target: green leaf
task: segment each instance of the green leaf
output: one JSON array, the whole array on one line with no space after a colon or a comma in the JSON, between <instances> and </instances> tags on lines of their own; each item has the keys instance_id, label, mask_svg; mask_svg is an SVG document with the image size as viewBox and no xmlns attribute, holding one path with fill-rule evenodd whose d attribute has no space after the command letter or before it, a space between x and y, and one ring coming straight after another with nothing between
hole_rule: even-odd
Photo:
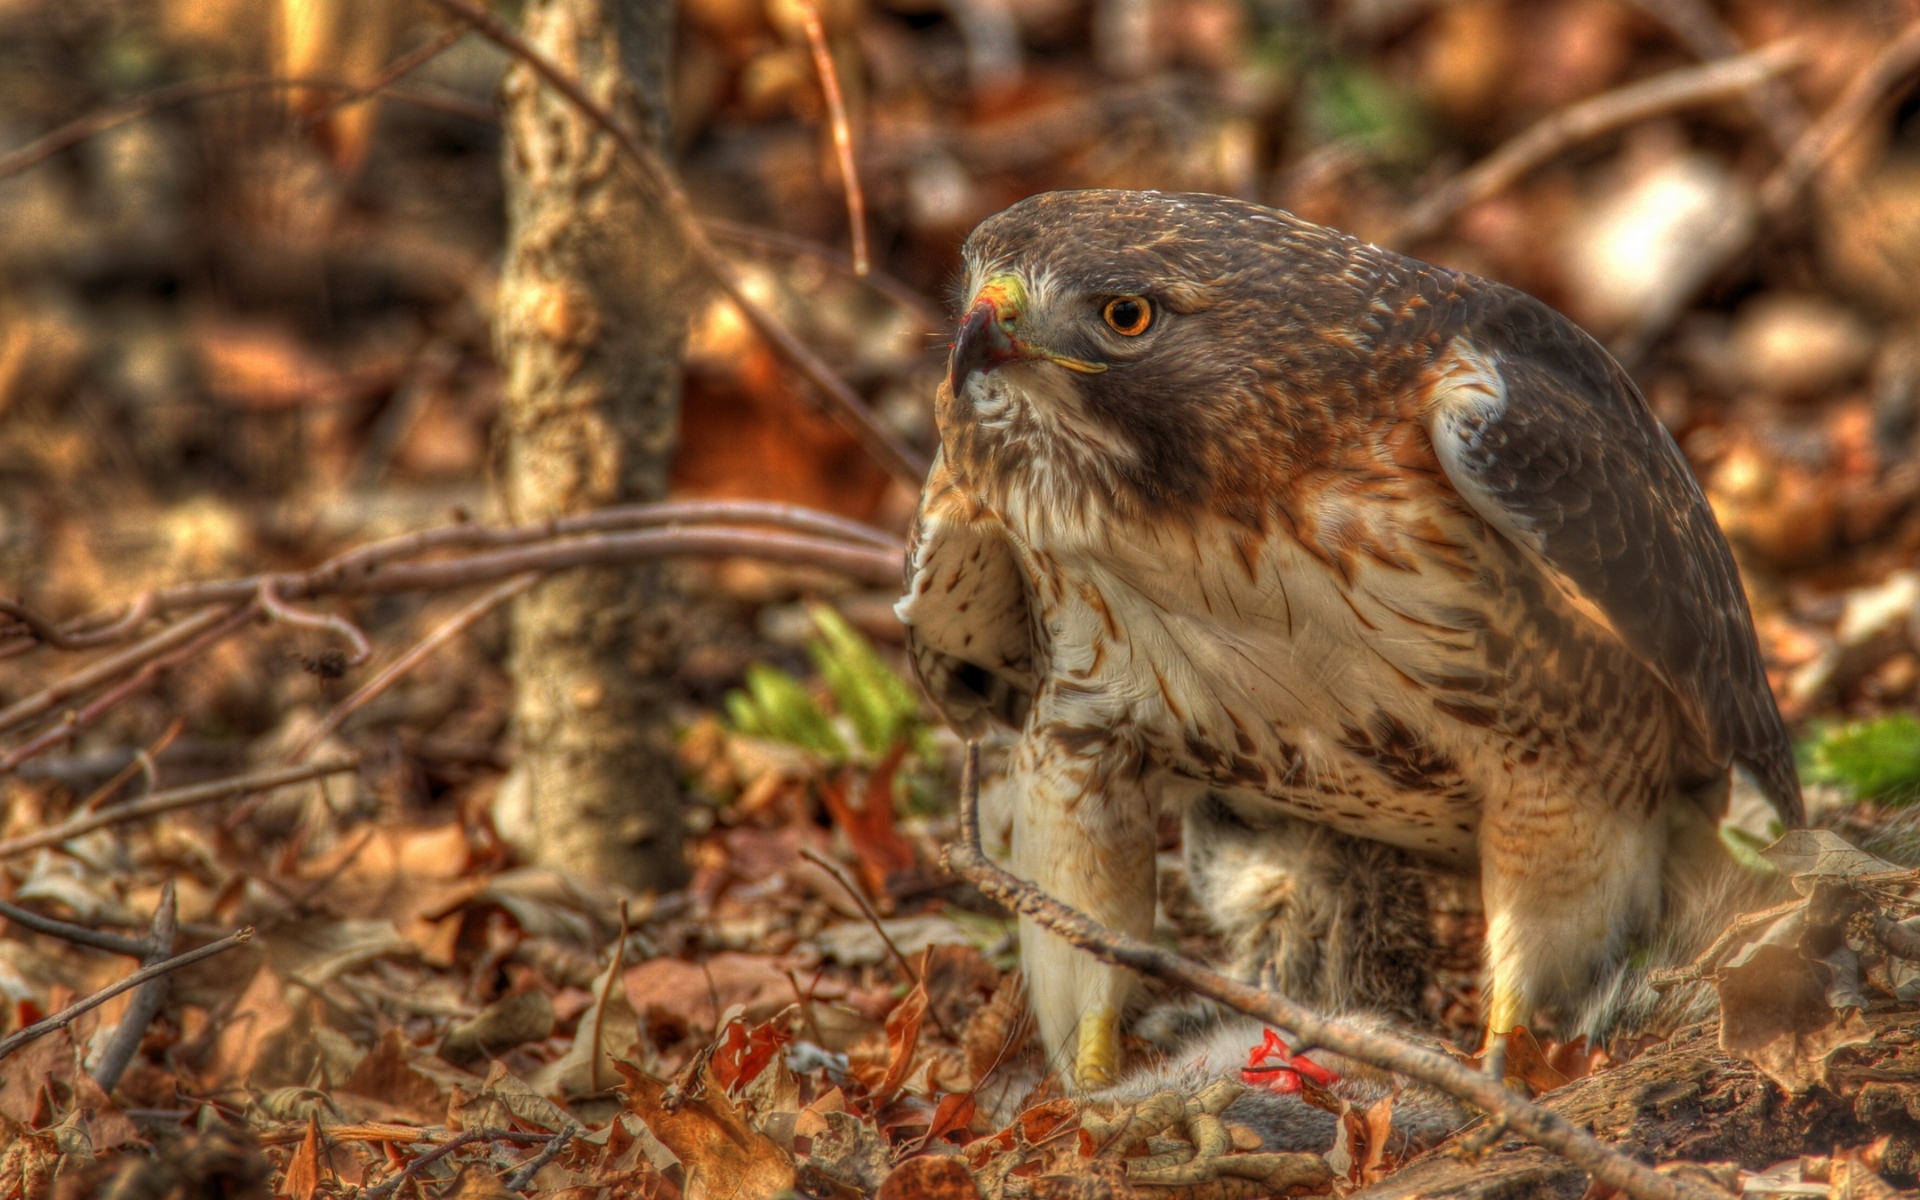
<instances>
[{"instance_id":1,"label":"green leaf","mask_svg":"<svg viewBox=\"0 0 1920 1200\"><path fill-rule=\"evenodd\" d=\"M820 636L807 646L840 712L853 727L862 748L870 755L880 755L901 741L914 740L920 721L919 703L913 689L883 661L871 643L830 606L818 603L809 610Z\"/></svg>"},{"instance_id":2,"label":"green leaf","mask_svg":"<svg viewBox=\"0 0 1920 1200\"><path fill-rule=\"evenodd\" d=\"M1825 727L1802 745L1803 771L1808 781L1841 785L1858 799L1905 805L1920 797L1920 724L1911 713L1897 713L1871 721Z\"/></svg>"},{"instance_id":3,"label":"green leaf","mask_svg":"<svg viewBox=\"0 0 1920 1200\"><path fill-rule=\"evenodd\" d=\"M741 733L777 740L835 759L844 758L848 750L829 719L799 680L772 665L757 663L746 669L746 691L735 690L727 694L726 705L731 723Z\"/></svg>"}]
</instances>

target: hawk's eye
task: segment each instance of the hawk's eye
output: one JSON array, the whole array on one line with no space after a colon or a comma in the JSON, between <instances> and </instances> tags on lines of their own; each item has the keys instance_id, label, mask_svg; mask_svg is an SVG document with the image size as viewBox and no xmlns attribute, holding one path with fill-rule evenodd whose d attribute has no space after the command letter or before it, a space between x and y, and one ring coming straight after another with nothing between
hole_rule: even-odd
<instances>
[{"instance_id":1,"label":"hawk's eye","mask_svg":"<svg viewBox=\"0 0 1920 1200\"><path fill-rule=\"evenodd\" d=\"M1103 311L1104 320L1115 331L1127 337L1138 336L1146 331L1153 319L1152 307L1146 298L1138 296L1126 296L1109 300Z\"/></svg>"}]
</instances>

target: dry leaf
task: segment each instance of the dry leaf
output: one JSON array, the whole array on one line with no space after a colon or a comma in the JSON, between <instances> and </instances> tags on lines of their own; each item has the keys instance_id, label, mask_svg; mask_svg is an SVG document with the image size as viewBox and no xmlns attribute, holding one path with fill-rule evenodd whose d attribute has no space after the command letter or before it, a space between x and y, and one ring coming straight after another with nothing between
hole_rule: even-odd
<instances>
[{"instance_id":1,"label":"dry leaf","mask_svg":"<svg viewBox=\"0 0 1920 1200\"><path fill-rule=\"evenodd\" d=\"M950 1158L923 1156L906 1160L888 1174L878 1191L876 1200L978 1200L980 1194L972 1173L958 1161Z\"/></svg>"},{"instance_id":2,"label":"dry leaf","mask_svg":"<svg viewBox=\"0 0 1920 1200\"><path fill-rule=\"evenodd\" d=\"M897 1091L907 1076L929 1002L923 977L887 1017L885 1028L889 1055L888 1065L884 1075L875 1091L876 1097L889 1097Z\"/></svg>"},{"instance_id":3,"label":"dry leaf","mask_svg":"<svg viewBox=\"0 0 1920 1200\"><path fill-rule=\"evenodd\" d=\"M320 1183L319 1142L319 1129L316 1116L309 1115L306 1133L288 1165L280 1192L294 1200L311 1200Z\"/></svg>"},{"instance_id":4,"label":"dry leaf","mask_svg":"<svg viewBox=\"0 0 1920 1200\"><path fill-rule=\"evenodd\" d=\"M624 986L623 938L617 938L610 962L592 986L593 1001L578 1021L574 1040L566 1055L539 1071L534 1081L539 1090L572 1098L599 1094L619 1083L613 1062L629 1055L641 1037L640 1025Z\"/></svg>"},{"instance_id":5,"label":"dry leaf","mask_svg":"<svg viewBox=\"0 0 1920 1200\"><path fill-rule=\"evenodd\" d=\"M685 1171L683 1194L687 1200L755 1200L776 1195L794 1185L795 1175L792 1161L770 1138L752 1129L709 1070L703 1070L699 1090L670 1111L662 1102L666 1086L627 1064L616 1061L615 1068L625 1081L624 1091L629 1108L680 1161Z\"/></svg>"},{"instance_id":6,"label":"dry leaf","mask_svg":"<svg viewBox=\"0 0 1920 1200\"><path fill-rule=\"evenodd\" d=\"M444 1109L445 1094L441 1086L411 1065L416 1053L399 1029L389 1029L341 1086L342 1091L379 1100L393 1107L396 1111L423 1122L432 1121Z\"/></svg>"}]
</instances>

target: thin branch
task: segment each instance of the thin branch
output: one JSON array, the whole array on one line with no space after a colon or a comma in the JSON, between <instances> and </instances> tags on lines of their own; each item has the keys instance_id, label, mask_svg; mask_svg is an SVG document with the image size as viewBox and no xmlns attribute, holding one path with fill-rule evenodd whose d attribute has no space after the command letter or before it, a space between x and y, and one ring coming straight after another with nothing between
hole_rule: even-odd
<instances>
[{"instance_id":1,"label":"thin branch","mask_svg":"<svg viewBox=\"0 0 1920 1200\"><path fill-rule=\"evenodd\" d=\"M906 311L929 330L944 330L952 324L950 316L904 283L889 274L870 268L863 276L856 271L853 259L812 240L783 232L710 217L701 221L708 233L719 240L763 250L805 257L858 280Z\"/></svg>"},{"instance_id":2,"label":"thin branch","mask_svg":"<svg viewBox=\"0 0 1920 1200\"><path fill-rule=\"evenodd\" d=\"M827 410L873 458L903 482L917 488L925 478L929 462L880 421L854 390L773 314L749 295L739 275L706 235L692 205L657 152L587 94L576 81L494 15L468 0L431 0L437 6L469 22L479 32L524 63L611 138L637 168L646 187L677 229L692 255L760 333L827 398Z\"/></svg>"},{"instance_id":3,"label":"thin branch","mask_svg":"<svg viewBox=\"0 0 1920 1200\"><path fill-rule=\"evenodd\" d=\"M897 557L903 550L900 541L879 529L826 512L783 503L746 500L710 500L615 506L519 526L496 527L465 523L398 536L356 547L292 577L304 581L294 594L304 598L345 590L344 581L374 574L386 562L436 551L536 544L575 534L664 527L724 524L763 525L881 549ZM57 627L71 643L79 630L97 629L104 620L126 637L147 617L189 609L247 601L256 597L263 576L179 585L142 594L123 616L90 615ZM32 713L16 705L0 714L0 732L22 722L12 716L20 709L26 719L40 715L63 700L100 682L90 676L87 682L71 686ZM105 628L85 635L89 646L103 644ZM51 625L50 619L34 613L39 623Z\"/></svg>"},{"instance_id":4,"label":"thin branch","mask_svg":"<svg viewBox=\"0 0 1920 1200\"><path fill-rule=\"evenodd\" d=\"M310 130L339 111L370 99L389 88L401 78L429 62L452 47L469 31L464 22L456 22L437 37L394 60L370 81L356 89L336 98L309 115L300 124L302 133Z\"/></svg>"},{"instance_id":5,"label":"thin branch","mask_svg":"<svg viewBox=\"0 0 1920 1200\"><path fill-rule=\"evenodd\" d=\"M89 649L122 641L133 636L141 625L158 613L153 592L139 593L118 615L96 615L83 618L64 627L55 626L49 619L21 605L16 607L58 633L57 648L68 650ZM0 657L6 657L35 647L41 640L29 632L25 639L0 644Z\"/></svg>"},{"instance_id":6,"label":"thin branch","mask_svg":"<svg viewBox=\"0 0 1920 1200\"><path fill-rule=\"evenodd\" d=\"M994 864L981 849L978 818L978 744L971 743L968 750L960 800L961 839L946 850L949 869L978 886L982 892L1035 921L1063 939L1104 962L1169 981L1257 1019L1293 1032L1308 1047L1320 1047L1423 1082L1480 1108L1507 1127L1638 1200L1724 1200L1723 1196L1682 1179L1662 1175L1612 1148L1558 1114L1520 1098L1495 1079L1444 1056L1379 1032L1365 1031L1323 1017L1282 994L1266 992L1218 974L1176 954L1106 928Z\"/></svg>"},{"instance_id":7,"label":"thin branch","mask_svg":"<svg viewBox=\"0 0 1920 1200\"><path fill-rule=\"evenodd\" d=\"M0 1060L42 1036L69 1025L80 1016L120 994L155 979L225 952L248 942L254 934L253 927L246 927L217 941L146 967L44 1019L0 1040Z\"/></svg>"},{"instance_id":8,"label":"thin branch","mask_svg":"<svg viewBox=\"0 0 1920 1200\"><path fill-rule=\"evenodd\" d=\"M1636 5L1674 33L1692 53L1705 62L1736 58L1742 51L1740 44L1705 0L1632 0ZM1792 92L1780 80L1770 77L1755 81L1745 90L1747 101L1778 151L1784 153L1808 130L1809 117Z\"/></svg>"},{"instance_id":9,"label":"thin branch","mask_svg":"<svg viewBox=\"0 0 1920 1200\"><path fill-rule=\"evenodd\" d=\"M1509 187L1531 171L1580 142L1652 116L1723 100L1797 65L1805 59L1805 47L1796 41L1783 41L1737 58L1671 71L1566 107L1544 118L1511 139L1470 168L1437 186L1415 205L1383 242L1408 247L1439 233L1459 212Z\"/></svg>"},{"instance_id":10,"label":"thin branch","mask_svg":"<svg viewBox=\"0 0 1920 1200\"><path fill-rule=\"evenodd\" d=\"M93 1076L103 1092L111 1094L145 1038L147 1028L163 1006L170 990L171 977L164 975L149 980L137 990L106 1048L102 1052ZM174 885L171 879L165 883L150 927L148 952L143 961L147 967L157 966L174 953L178 929L177 910Z\"/></svg>"},{"instance_id":11,"label":"thin branch","mask_svg":"<svg viewBox=\"0 0 1920 1200\"><path fill-rule=\"evenodd\" d=\"M899 583L902 551L898 543L883 545L816 536L800 536L727 526L693 526L642 529L567 537L492 538L486 535L512 531L476 529L471 541L503 543L508 548L422 562L393 562L383 555L344 555L306 573L279 573L278 596L305 599L327 594L368 594L437 589L492 582L527 571L551 571L575 566L644 561L679 555L742 556L830 569L876 586ZM185 585L159 593L163 600L191 604L220 604L256 594L261 576ZM6 728L6 714L0 714L0 729ZM52 707L41 704L36 716Z\"/></svg>"},{"instance_id":12,"label":"thin branch","mask_svg":"<svg viewBox=\"0 0 1920 1200\"><path fill-rule=\"evenodd\" d=\"M865 201L853 152L850 124L834 58L814 0L797 0L797 6L825 100L838 168L843 181L851 235L854 275L864 278L868 274L870 261L865 218Z\"/></svg>"},{"instance_id":13,"label":"thin branch","mask_svg":"<svg viewBox=\"0 0 1920 1200\"><path fill-rule=\"evenodd\" d=\"M7 901L0 901L0 917L34 931L72 943L134 958L145 958L154 948L150 939L130 937L50 918Z\"/></svg>"},{"instance_id":14,"label":"thin branch","mask_svg":"<svg viewBox=\"0 0 1920 1200\"><path fill-rule=\"evenodd\" d=\"M684 555L742 556L829 569L870 584L898 584L901 568L899 555L889 550L815 538L720 527L701 529L646 530L562 539L547 544L490 552L435 562L393 564L370 576L344 581L336 590L349 594L438 589L491 581L526 571L552 571L576 566L643 561Z\"/></svg>"},{"instance_id":15,"label":"thin branch","mask_svg":"<svg viewBox=\"0 0 1920 1200\"><path fill-rule=\"evenodd\" d=\"M917 986L921 985L921 977L899 949L865 895L837 862L810 847L803 847L800 852L803 857L826 870L829 874L851 898L890 954L910 985ZM958 1041L956 1034L945 1025L937 1011L930 1006L928 1012L943 1035Z\"/></svg>"},{"instance_id":16,"label":"thin branch","mask_svg":"<svg viewBox=\"0 0 1920 1200\"><path fill-rule=\"evenodd\" d=\"M15 728L44 715L71 698L116 678L195 639L227 618L230 610L224 608L211 608L186 618L128 649L103 659L0 711L0 732Z\"/></svg>"},{"instance_id":17,"label":"thin branch","mask_svg":"<svg viewBox=\"0 0 1920 1200\"><path fill-rule=\"evenodd\" d=\"M403 1183L417 1176L419 1172L458 1149L483 1141L505 1141L517 1143L548 1142L557 1137L570 1137L572 1133L554 1134L524 1133L492 1129L475 1129L460 1132L413 1161L400 1173L381 1183L363 1191L354 1190L364 1200L380 1200L396 1191Z\"/></svg>"},{"instance_id":18,"label":"thin branch","mask_svg":"<svg viewBox=\"0 0 1920 1200\"><path fill-rule=\"evenodd\" d=\"M1900 83L1920 68L1920 20L1909 24L1867 67L1796 144L1761 187L1758 202L1762 217L1778 221L1790 208L1829 157ZM1696 239L1717 253L1700 255L1687 265L1684 286L1672 290L1664 303L1642 314L1608 345L1615 358L1630 372L1660 341L1701 288L1751 245L1751 237L1726 237L1728 224L1744 220L1735 210L1720 214L1721 227Z\"/></svg>"},{"instance_id":19,"label":"thin branch","mask_svg":"<svg viewBox=\"0 0 1920 1200\"><path fill-rule=\"evenodd\" d=\"M1738 940L1754 930L1770 924L1806 904L1805 898L1798 897L1759 912L1744 914L1736 919L1692 963L1679 967L1654 969L1647 974L1647 984L1656 991L1664 991L1679 985L1704 979L1713 973L1719 960Z\"/></svg>"},{"instance_id":20,"label":"thin branch","mask_svg":"<svg viewBox=\"0 0 1920 1200\"><path fill-rule=\"evenodd\" d=\"M217 97L247 92L303 89L332 91L352 95L360 85L335 79L241 76L221 79L191 81L162 87L131 99L82 116L9 153L0 154L0 180L19 174L82 142L157 111ZM417 93L390 87L384 93L391 99L465 118L491 120L491 109L477 109L470 102L434 93Z\"/></svg>"},{"instance_id":21,"label":"thin branch","mask_svg":"<svg viewBox=\"0 0 1920 1200\"><path fill-rule=\"evenodd\" d=\"M146 663L131 676L104 692L77 711L69 711L57 725L0 757L0 775L10 772L24 762L43 753L87 728L124 700L152 685L169 669L197 656L224 639L253 619L257 610L248 604L238 609L194 639Z\"/></svg>"},{"instance_id":22,"label":"thin branch","mask_svg":"<svg viewBox=\"0 0 1920 1200\"><path fill-rule=\"evenodd\" d=\"M1920 20L1910 24L1861 71L1842 95L1823 112L1817 122L1798 139L1760 189L1761 211L1771 216L1780 214L1793 203L1838 148L1884 103L1888 95L1920 68Z\"/></svg>"},{"instance_id":23,"label":"thin branch","mask_svg":"<svg viewBox=\"0 0 1920 1200\"><path fill-rule=\"evenodd\" d=\"M513 577L475 600L437 627L372 679L363 684L331 711L288 758L288 763L300 763L317 744L337 730L351 715L388 690L409 672L447 643L504 603L527 591L543 577L535 572Z\"/></svg>"},{"instance_id":24,"label":"thin branch","mask_svg":"<svg viewBox=\"0 0 1920 1200\"><path fill-rule=\"evenodd\" d=\"M524 1191L541 1169L554 1159L580 1130L579 1126L570 1124L554 1135L537 1155L512 1173L503 1185L510 1191Z\"/></svg>"},{"instance_id":25,"label":"thin branch","mask_svg":"<svg viewBox=\"0 0 1920 1200\"><path fill-rule=\"evenodd\" d=\"M335 614L317 614L294 608L286 604L279 591L284 576L266 576L257 584L256 599L261 610L272 620L296 626L330 631L348 641L352 647L347 665L357 666L365 662L372 654L371 645L365 634L351 622Z\"/></svg>"},{"instance_id":26,"label":"thin branch","mask_svg":"<svg viewBox=\"0 0 1920 1200\"><path fill-rule=\"evenodd\" d=\"M51 846L99 829L255 792L266 791L320 777L355 770L358 759L334 759L323 762L262 771L213 782L164 791L95 812L79 814L52 828L0 841L0 859Z\"/></svg>"},{"instance_id":27,"label":"thin branch","mask_svg":"<svg viewBox=\"0 0 1920 1200\"><path fill-rule=\"evenodd\" d=\"M134 752L132 759L106 782L89 795L76 807L76 811L89 812L103 806L120 788L136 775L145 775L149 794L157 788L157 770L155 759L169 748L186 726L186 717L177 716L154 742Z\"/></svg>"}]
</instances>

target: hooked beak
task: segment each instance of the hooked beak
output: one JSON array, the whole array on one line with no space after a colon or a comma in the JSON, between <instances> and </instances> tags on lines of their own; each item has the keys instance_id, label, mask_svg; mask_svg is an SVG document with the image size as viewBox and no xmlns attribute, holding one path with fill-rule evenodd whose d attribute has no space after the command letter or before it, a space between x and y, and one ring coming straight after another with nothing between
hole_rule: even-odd
<instances>
[{"instance_id":1,"label":"hooked beak","mask_svg":"<svg viewBox=\"0 0 1920 1200\"><path fill-rule=\"evenodd\" d=\"M952 348L949 371L949 383L953 394L958 397L971 374L988 371L1007 362L1026 359L1044 359L1081 373L1097 373L1106 370L1106 365L1055 354L1017 339L1012 332L1026 305L1024 286L1016 275L1004 274L989 280L981 289L963 321Z\"/></svg>"}]
</instances>

